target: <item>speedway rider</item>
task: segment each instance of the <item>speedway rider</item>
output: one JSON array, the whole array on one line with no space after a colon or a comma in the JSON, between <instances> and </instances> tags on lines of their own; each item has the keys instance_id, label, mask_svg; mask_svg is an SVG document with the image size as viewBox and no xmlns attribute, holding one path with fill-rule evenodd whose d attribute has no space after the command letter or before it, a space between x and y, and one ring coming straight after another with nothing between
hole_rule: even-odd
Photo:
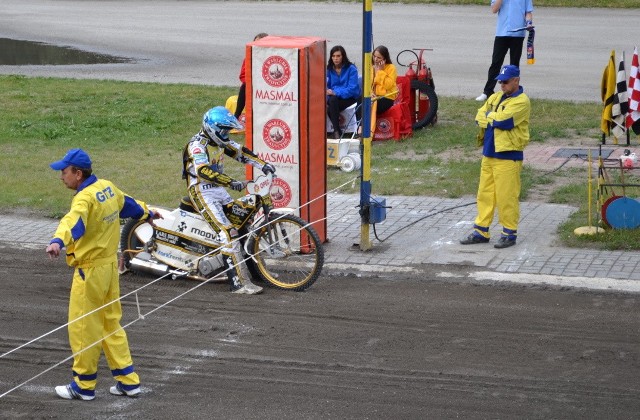
<instances>
[{"instance_id":1,"label":"speedway rider","mask_svg":"<svg viewBox=\"0 0 640 420\"><path fill-rule=\"evenodd\" d=\"M262 292L262 288L252 283L247 267L243 260L238 232L225 215L223 208L234 200L224 187L240 192L247 186L245 181L235 180L223 172L223 155L226 155L244 164L249 164L265 173L275 173L275 167L263 161L252 151L229 138L229 131L233 129L242 129L242 124L224 107L218 106L211 109L204 114L201 130L187 144L183 152L183 178L187 180L188 194L193 205L218 235L218 239L221 244L221 251L233 293L244 294L257 294Z\"/></svg>"}]
</instances>

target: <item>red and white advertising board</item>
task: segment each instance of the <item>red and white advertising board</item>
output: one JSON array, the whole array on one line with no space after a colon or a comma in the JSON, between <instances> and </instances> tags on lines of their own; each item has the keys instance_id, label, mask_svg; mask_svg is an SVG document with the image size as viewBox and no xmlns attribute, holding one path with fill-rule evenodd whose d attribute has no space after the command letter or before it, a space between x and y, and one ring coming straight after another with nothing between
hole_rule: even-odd
<instances>
[{"instance_id":1,"label":"red and white advertising board","mask_svg":"<svg viewBox=\"0 0 640 420\"><path fill-rule=\"evenodd\" d=\"M312 223L323 242L327 240L326 157L325 117L326 113L326 40L315 37L299 37L269 36L246 45L247 76L246 123L246 144L264 160L277 168L277 178L272 191L275 207L289 207L298 209L297 215Z\"/></svg>"}]
</instances>

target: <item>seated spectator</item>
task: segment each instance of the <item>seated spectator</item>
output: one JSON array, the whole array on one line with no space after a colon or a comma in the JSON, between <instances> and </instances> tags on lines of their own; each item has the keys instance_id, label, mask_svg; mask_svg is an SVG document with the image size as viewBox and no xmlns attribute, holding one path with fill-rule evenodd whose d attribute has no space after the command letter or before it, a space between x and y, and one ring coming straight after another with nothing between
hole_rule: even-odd
<instances>
[{"instance_id":1,"label":"seated spectator","mask_svg":"<svg viewBox=\"0 0 640 420\"><path fill-rule=\"evenodd\" d=\"M349 61L345 50L341 45L336 45L330 51L330 56L327 66L327 114L333 126L333 138L340 139L343 133L340 127L339 118L340 112L357 102L361 95L360 86L358 80L358 72L356 66Z\"/></svg>"},{"instance_id":2,"label":"seated spectator","mask_svg":"<svg viewBox=\"0 0 640 420\"><path fill-rule=\"evenodd\" d=\"M388 49L384 46L379 46L372 52L373 65L373 69L372 73L373 77L372 88L373 99L377 102L377 107L376 114L379 115L393 106L395 100L398 95L397 82L397 72L395 67L392 63Z\"/></svg>"},{"instance_id":3,"label":"seated spectator","mask_svg":"<svg viewBox=\"0 0 640 420\"><path fill-rule=\"evenodd\" d=\"M372 54L371 89L372 99L376 104L376 115L380 115L392 107L398 95L397 80L397 71L392 61L387 47L382 45L375 48ZM358 108L357 118L361 122L361 110ZM361 137L362 129L360 125L357 135Z\"/></svg>"}]
</instances>

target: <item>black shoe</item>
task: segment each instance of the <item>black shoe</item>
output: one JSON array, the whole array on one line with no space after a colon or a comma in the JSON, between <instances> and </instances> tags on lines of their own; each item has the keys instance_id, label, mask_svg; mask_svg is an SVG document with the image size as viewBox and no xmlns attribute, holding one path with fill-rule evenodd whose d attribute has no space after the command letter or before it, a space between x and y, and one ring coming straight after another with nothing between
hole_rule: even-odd
<instances>
[{"instance_id":1,"label":"black shoe","mask_svg":"<svg viewBox=\"0 0 640 420\"><path fill-rule=\"evenodd\" d=\"M465 245L474 244L487 243L489 242L489 238L484 237L474 232L465 238L460 240L460 244Z\"/></svg>"},{"instance_id":2,"label":"black shoe","mask_svg":"<svg viewBox=\"0 0 640 420\"><path fill-rule=\"evenodd\" d=\"M516 244L516 240L515 238L511 239L505 236L501 236L499 240L494 246L495 248L500 249L510 247Z\"/></svg>"}]
</instances>

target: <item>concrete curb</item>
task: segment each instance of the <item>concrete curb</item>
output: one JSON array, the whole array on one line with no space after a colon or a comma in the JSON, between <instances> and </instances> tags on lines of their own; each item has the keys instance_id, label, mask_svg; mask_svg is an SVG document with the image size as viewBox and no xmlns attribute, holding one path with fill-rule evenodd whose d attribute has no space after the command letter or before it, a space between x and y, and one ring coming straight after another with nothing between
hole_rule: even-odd
<instances>
[{"instance_id":1,"label":"concrete curb","mask_svg":"<svg viewBox=\"0 0 640 420\"><path fill-rule=\"evenodd\" d=\"M360 239L360 219L357 209L359 194L328 194L328 241L325 245L327 270L346 273L402 273L417 275L423 273L428 265L468 267L470 279L480 276L477 272L492 273L481 277L486 280L522 282L564 284L595 289L638 291L635 282L640 283L640 252L612 251L567 248L556 245L556 229L576 208L564 205L522 202L521 207L521 221L517 246L501 250L495 249L491 243L463 246L457 241L471 230L476 209L474 205L465 205L473 202L472 198L455 199L397 196L387 197L387 219L374 228L382 243L372 236L373 249L363 252L357 245ZM57 225L58 220L6 215L0 215L0 235L5 246L23 246L31 249L46 246Z\"/></svg>"}]
</instances>

